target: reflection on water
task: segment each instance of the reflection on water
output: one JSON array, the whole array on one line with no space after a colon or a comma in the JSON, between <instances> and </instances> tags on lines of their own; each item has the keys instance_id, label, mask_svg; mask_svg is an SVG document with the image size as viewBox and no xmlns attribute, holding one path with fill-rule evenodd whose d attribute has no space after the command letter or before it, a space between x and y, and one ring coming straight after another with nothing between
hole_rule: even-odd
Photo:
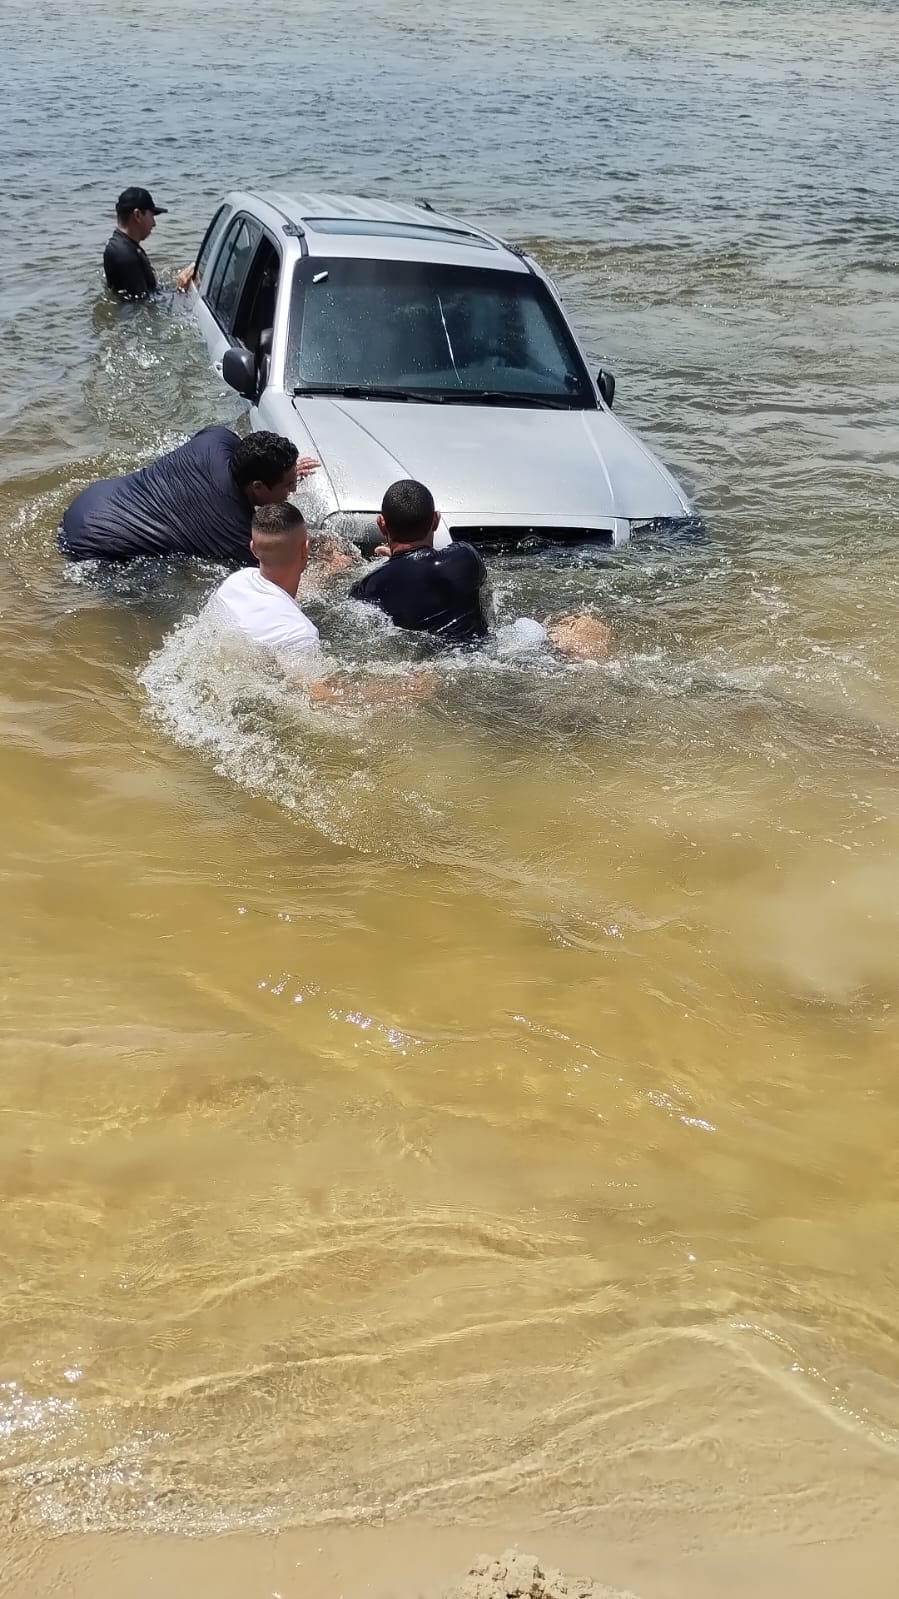
<instances>
[{"instance_id":1,"label":"reflection on water","mask_svg":"<svg viewBox=\"0 0 899 1599\"><path fill-rule=\"evenodd\" d=\"M106 8L17 18L12 65L52 87L51 25L69 50L70 90L56 120L24 137L23 89L12 82L5 151L22 171L1 312L14 321L0 447L4 580L0 614L1 795L5 820L0 1175L4 1212L0 1421L3 1516L58 1526L208 1528L398 1515L599 1517L620 1535L678 1523L850 1530L858 1505L887 1514L899 1447L899 1363L896 1352L897 763L895 249L882 220L895 149L895 48L888 6L748 5L723 20L714 6L567 7L563 20L527 3L511 36L501 8L347 9L304 33L308 70L330 97L284 94L285 139L230 123L237 66L217 71L205 21L134 7L153 99L124 148L83 147L83 127L108 92L98 63L115 22ZM215 387L181 304L113 312L90 279L111 166L144 158L149 137L172 213L153 241L159 263L181 261L226 181L299 183L310 148L332 186L425 194L525 240L555 276L594 353L617 369L621 412L695 489L708 529L704 541L494 560L497 633L484 650L436 657L345 599L346 581L309 598L333 669L437 673L433 699L350 714L311 709L273 662L192 621L218 577L212 568L61 572L52 533L69 497L96 474L125 470L239 407ZM514 619L588 607L612 623L617 652L605 666L572 666L515 638ZM284 84L282 15L224 6L217 51ZM39 270L27 265L51 165L72 187L71 235ZM349 26L384 65L376 85L338 30ZM407 107L415 139L383 116L386 102Z\"/></svg>"}]
</instances>

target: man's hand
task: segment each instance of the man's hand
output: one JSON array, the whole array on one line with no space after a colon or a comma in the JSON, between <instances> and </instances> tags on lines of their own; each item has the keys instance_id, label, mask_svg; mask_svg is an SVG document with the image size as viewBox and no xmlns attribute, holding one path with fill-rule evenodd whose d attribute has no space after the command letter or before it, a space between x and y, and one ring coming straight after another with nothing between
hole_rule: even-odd
<instances>
[{"instance_id":1,"label":"man's hand","mask_svg":"<svg viewBox=\"0 0 899 1599\"><path fill-rule=\"evenodd\" d=\"M178 291L183 293L187 291L195 277L196 269L196 263L191 263L177 274L175 280L175 286Z\"/></svg>"},{"instance_id":2,"label":"man's hand","mask_svg":"<svg viewBox=\"0 0 899 1599\"><path fill-rule=\"evenodd\" d=\"M389 557L390 553L390 547L386 544L380 544L373 550L373 558Z\"/></svg>"},{"instance_id":3,"label":"man's hand","mask_svg":"<svg viewBox=\"0 0 899 1599\"><path fill-rule=\"evenodd\" d=\"M297 475L298 481L302 481L320 467L320 463L318 459L311 457L304 457L297 460Z\"/></svg>"},{"instance_id":4,"label":"man's hand","mask_svg":"<svg viewBox=\"0 0 899 1599\"><path fill-rule=\"evenodd\" d=\"M562 654L571 659L583 661L603 661L608 659L612 652L612 636L610 628L598 618L585 614L568 614L547 620L545 625L548 637L553 646Z\"/></svg>"}]
</instances>

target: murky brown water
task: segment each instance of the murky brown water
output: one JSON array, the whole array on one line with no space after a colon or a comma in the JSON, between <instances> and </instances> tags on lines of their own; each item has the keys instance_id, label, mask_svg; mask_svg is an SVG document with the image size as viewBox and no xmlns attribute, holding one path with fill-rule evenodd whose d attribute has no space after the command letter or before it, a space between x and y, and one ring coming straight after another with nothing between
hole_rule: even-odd
<instances>
[{"instance_id":1,"label":"murky brown water","mask_svg":"<svg viewBox=\"0 0 899 1599\"><path fill-rule=\"evenodd\" d=\"M662 1527L852 1529L894 1506L899 1455L897 939L899 262L894 225L898 39L892 6L644 4L504 7L340 8L219 5L214 18L135 3L124 82L119 23L105 5L27 7L11 0L3 166L14 173L0 296L6 381L0 394L0 712L6 913L2 925L0 1415L2 1515L20 1527L204 1530L388 1517L600 1521L622 1539ZM127 466L236 408L213 384L191 326L176 309L115 313L102 302L96 268L112 193L143 180L174 208L155 236L159 265L185 260L220 190L246 178L304 184L312 173L332 186L432 197L527 241L559 280L592 349L618 372L620 410L696 490L708 542L537 569L501 563L496 580L500 620L591 600L614 622L620 654L608 669L558 669L496 649L478 666L445 665L434 704L344 721L305 717L258 664L223 673L170 631L211 586L208 572L94 586L64 581L51 536L61 507L94 474ZM389 658L333 596L320 612L339 659Z\"/></svg>"}]
</instances>

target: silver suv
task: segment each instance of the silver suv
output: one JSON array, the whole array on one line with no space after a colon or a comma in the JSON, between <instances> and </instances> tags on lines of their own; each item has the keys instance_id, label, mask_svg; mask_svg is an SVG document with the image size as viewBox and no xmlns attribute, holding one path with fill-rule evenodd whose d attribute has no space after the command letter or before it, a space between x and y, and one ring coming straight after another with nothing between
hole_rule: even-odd
<instances>
[{"instance_id":1,"label":"silver suv","mask_svg":"<svg viewBox=\"0 0 899 1599\"><path fill-rule=\"evenodd\" d=\"M323 467L305 482L300 496L307 519L370 546L383 493L396 478L415 477L430 486L443 517L436 543L457 535L477 543L590 538L625 544L635 523L682 521L692 514L685 492L649 450L611 413L615 380L602 370L594 380L551 281L528 256L479 229L420 205L404 205L341 195L234 192L217 209L200 248L194 296L198 321L217 372L249 402L251 426L291 437L302 455L316 455Z\"/></svg>"}]
</instances>

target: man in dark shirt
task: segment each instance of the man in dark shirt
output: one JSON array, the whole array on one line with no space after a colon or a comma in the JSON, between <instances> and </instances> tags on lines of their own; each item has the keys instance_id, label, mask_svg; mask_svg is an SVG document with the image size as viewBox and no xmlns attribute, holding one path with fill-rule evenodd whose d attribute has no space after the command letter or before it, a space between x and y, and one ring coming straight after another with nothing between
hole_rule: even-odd
<instances>
[{"instance_id":1,"label":"man in dark shirt","mask_svg":"<svg viewBox=\"0 0 899 1599\"><path fill-rule=\"evenodd\" d=\"M387 542L390 558L351 588L351 597L378 605L399 628L429 632L453 643L468 642L483 637L488 631L486 567L477 552L467 543L455 542L443 549L434 549L432 540L440 519L429 489L412 479L395 482L384 495L378 525Z\"/></svg>"},{"instance_id":2,"label":"man in dark shirt","mask_svg":"<svg viewBox=\"0 0 899 1599\"><path fill-rule=\"evenodd\" d=\"M225 427L209 427L148 466L124 476L95 483L78 495L63 516L58 538L62 552L72 560L96 559L122 561L141 556L195 556L238 566L254 564L249 546L254 508L284 501L296 490L298 478L306 478L319 464L312 458L297 459L298 450L288 439L263 431L242 439Z\"/></svg>"},{"instance_id":3,"label":"man in dark shirt","mask_svg":"<svg viewBox=\"0 0 899 1599\"><path fill-rule=\"evenodd\" d=\"M156 292L158 285L155 273L142 244L154 230L156 217L168 209L156 206L149 191L140 187L130 187L122 192L116 204L117 225L104 250L103 264L107 285L116 293L130 299L143 299Z\"/></svg>"}]
</instances>

